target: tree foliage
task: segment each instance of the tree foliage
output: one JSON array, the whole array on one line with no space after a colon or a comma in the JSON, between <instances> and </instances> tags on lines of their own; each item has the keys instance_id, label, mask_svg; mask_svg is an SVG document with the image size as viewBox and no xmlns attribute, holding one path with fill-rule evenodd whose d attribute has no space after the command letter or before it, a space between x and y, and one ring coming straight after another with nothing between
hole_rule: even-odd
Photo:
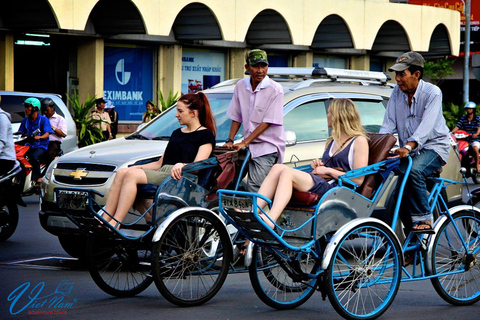
<instances>
[{"instance_id":1,"label":"tree foliage","mask_svg":"<svg viewBox=\"0 0 480 320\"><path fill-rule=\"evenodd\" d=\"M102 141L102 133L100 127L95 125L98 124L102 121L98 119L92 119L90 114L95 105L96 96L91 98L87 96L86 102L82 103L80 101L76 90L73 97L68 96L71 105L72 111L72 116L77 128L78 146L82 147L100 142Z\"/></svg>"},{"instance_id":2,"label":"tree foliage","mask_svg":"<svg viewBox=\"0 0 480 320\"><path fill-rule=\"evenodd\" d=\"M447 76L454 75L455 73L453 70L453 65L455 61L454 59L437 59L439 60L426 61L424 65L424 76L428 78L437 85L441 84Z\"/></svg>"},{"instance_id":3,"label":"tree foliage","mask_svg":"<svg viewBox=\"0 0 480 320\"><path fill-rule=\"evenodd\" d=\"M179 93L178 92L174 94L173 93L170 89L167 97L165 97L160 89L158 91L158 96L160 104L160 112L162 112L166 110L177 102L180 97Z\"/></svg>"}]
</instances>

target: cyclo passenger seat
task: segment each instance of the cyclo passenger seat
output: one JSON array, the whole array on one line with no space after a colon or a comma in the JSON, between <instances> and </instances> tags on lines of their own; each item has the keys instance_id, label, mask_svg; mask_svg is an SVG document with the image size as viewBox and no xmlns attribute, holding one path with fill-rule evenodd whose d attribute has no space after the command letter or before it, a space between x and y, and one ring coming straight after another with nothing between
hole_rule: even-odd
<instances>
[{"instance_id":1,"label":"cyclo passenger seat","mask_svg":"<svg viewBox=\"0 0 480 320\"><path fill-rule=\"evenodd\" d=\"M390 134L368 133L367 135L369 139L368 143L369 145L369 158L368 165L377 163L386 159L390 151L396 143L396 138ZM316 205L323 195L310 192L293 191L292 197L287 207L296 206L312 206ZM381 177L375 174L365 176L363 183L356 191L370 200L378 184L378 181Z\"/></svg>"},{"instance_id":2,"label":"cyclo passenger seat","mask_svg":"<svg viewBox=\"0 0 480 320\"><path fill-rule=\"evenodd\" d=\"M245 158L245 152L239 152L229 149L220 147L214 149L212 158L188 164L183 171L189 172L196 171L196 175L198 178L197 184L204 188L207 192L205 197L205 201L210 202L218 199L216 192L219 189L229 188L230 184L234 181L237 181L239 173L239 162ZM137 187L137 200L144 199L153 199L157 192L159 186L155 184L139 184Z\"/></svg>"}]
</instances>

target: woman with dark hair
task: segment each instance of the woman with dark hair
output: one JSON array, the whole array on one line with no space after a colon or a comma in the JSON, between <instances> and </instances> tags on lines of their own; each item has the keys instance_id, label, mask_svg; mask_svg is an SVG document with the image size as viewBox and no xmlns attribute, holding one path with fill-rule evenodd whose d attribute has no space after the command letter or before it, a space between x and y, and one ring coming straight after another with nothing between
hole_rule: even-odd
<instances>
[{"instance_id":1,"label":"woman with dark hair","mask_svg":"<svg viewBox=\"0 0 480 320\"><path fill-rule=\"evenodd\" d=\"M156 162L119 169L109 192L106 205L103 209L121 223L136 199L137 185L150 183L160 184L169 176L178 181L181 177L182 169L189 163L206 159L211 156L215 143L216 127L214 117L208 99L202 92L184 95L178 100L176 118L182 127L173 131L164 153L162 157ZM117 224L108 215L104 214L103 218L112 224Z\"/></svg>"},{"instance_id":2,"label":"woman with dark hair","mask_svg":"<svg viewBox=\"0 0 480 320\"><path fill-rule=\"evenodd\" d=\"M160 111L151 100L148 100L146 103L146 107L147 111L143 113L142 120L141 124L142 123L147 123L157 116L159 113L160 115Z\"/></svg>"}]
</instances>

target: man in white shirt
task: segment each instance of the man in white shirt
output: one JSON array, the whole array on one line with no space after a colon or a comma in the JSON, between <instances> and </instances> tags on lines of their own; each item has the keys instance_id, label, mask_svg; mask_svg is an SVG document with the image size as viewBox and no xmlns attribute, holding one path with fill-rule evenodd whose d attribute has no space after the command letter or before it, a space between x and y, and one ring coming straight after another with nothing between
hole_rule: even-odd
<instances>
[{"instance_id":1,"label":"man in white shirt","mask_svg":"<svg viewBox=\"0 0 480 320\"><path fill-rule=\"evenodd\" d=\"M65 119L61 116L55 112L55 104L52 99L46 98L41 101L41 110L44 115L49 119L53 133L49 136L49 140L48 151L49 160L48 164L55 159L55 157L61 154L61 144L64 138L67 134L67 124Z\"/></svg>"}]
</instances>

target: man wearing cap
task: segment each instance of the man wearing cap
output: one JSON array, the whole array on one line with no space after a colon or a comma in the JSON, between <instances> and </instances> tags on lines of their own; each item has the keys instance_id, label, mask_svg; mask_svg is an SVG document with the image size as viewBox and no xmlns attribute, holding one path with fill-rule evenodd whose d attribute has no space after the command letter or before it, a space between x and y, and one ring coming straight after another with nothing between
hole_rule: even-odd
<instances>
[{"instance_id":1,"label":"man wearing cap","mask_svg":"<svg viewBox=\"0 0 480 320\"><path fill-rule=\"evenodd\" d=\"M112 101L108 100L106 100L105 108L104 109L109 115L111 122L110 126L113 140L114 139L116 139L116 136L118 132L118 113L114 110L115 106L113 105Z\"/></svg>"},{"instance_id":2,"label":"man wearing cap","mask_svg":"<svg viewBox=\"0 0 480 320\"><path fill-rule=\"evenodd\" d=\"M267 76L268 66L267 53L259 48L247 52L245 68L250 76L241 80L236 84L232 100L226 115L232 120L228 138L225 146L231 148L238 149L249 147L252 158L249 165L247 190L251 192L256 192L273 165L277 163L282 163L285 150L285 138L283 124L283 102L284 96L282 87ZM243 141L234 144L235 136L243 122Z\"/></svg>"},{"instance_id":3,"label":"man wearing cap","mask_svg":"<svg viewBox=\"0 0 480 320\"><path fill-rule=\"evenodd\" d=\"M458 122L456 126L452 131L453 134L459 130L463 130L472 135L469 138L469 142L473 149L477 160L476 167L477 172L480 172L480 161L479 157L480 137L480 116L475 115L476 104L470 101L465 104L466 115L462 116Z\"/></svg>"},{"instance_id":4,"label":"man wearing cap","mask_svg":"<svg viewBox=\"0 0 480 320\"><path fill-rule=\"evenodd\" d=\"M397 133L399 141L401 147L394 152L402 158L412 156L413 165L407 182L402 203L402 220L406 229L418 233L433 233L432 226L432 217L429 212L428 197L426 182L426 178L447 162L450 150L448 135L449 131L442 113L442 94L438 86L422 81L424 62L423 56L416 52L407 52L400 56L389 70L395 72L395 79L397 83L390 98L380 133ZM402 159L400 171L405 172L407 163L406 159Z\"/></svg>"},{"instance_id":5,"label":"man wearing cap","mask_svg":"<svg viewBox=\"0 0 480 320\"><path fill-rule=\"evenodd\" d=\"M52 129L52 133L49 137L48 153L49 159L48 163L46 165L50 164L61 152L61 144L64 138L67 134L67 124L65 119L61 116L55 112L55 104L52 99L48 98L44 98L41 102L41 110L42 114L48 118Z\"/></svg>"},{"instance_id":6,"label":"man wearing cap","mask_svg":"<svg viewBox=\"0 0 480 320\"><path fill-rule=\"evenodd\" d=\"M33 140L25 144L31 147L27 152L27 155L32 166L32 182L35 187L39 187L41 180L40 164L47 160L48 154L47 150L49 142L49 136L52 132L51 126L48 118L39 114L40 102L37 98L29 98L25 100L24 105L26 117L22 121L18 131L24 135L33 136Z\"/></svg>"},{"instance_id":7,"label":"man wearing cap","mask_svg":"<svg viewBox=\"0 0 480 320\"><path fill-rule=\"evenodd\" d=\"M106 141L113 138L110 125L111 124L111 120L109 114L104 110L106 103L106 102L103 98L99 98L95 100L96 106L96 107L91 113L91 115L92 119L96 119L102 121L98 124L95 125L102 131L103 141Z\"/></svg>"}]
</instances>

